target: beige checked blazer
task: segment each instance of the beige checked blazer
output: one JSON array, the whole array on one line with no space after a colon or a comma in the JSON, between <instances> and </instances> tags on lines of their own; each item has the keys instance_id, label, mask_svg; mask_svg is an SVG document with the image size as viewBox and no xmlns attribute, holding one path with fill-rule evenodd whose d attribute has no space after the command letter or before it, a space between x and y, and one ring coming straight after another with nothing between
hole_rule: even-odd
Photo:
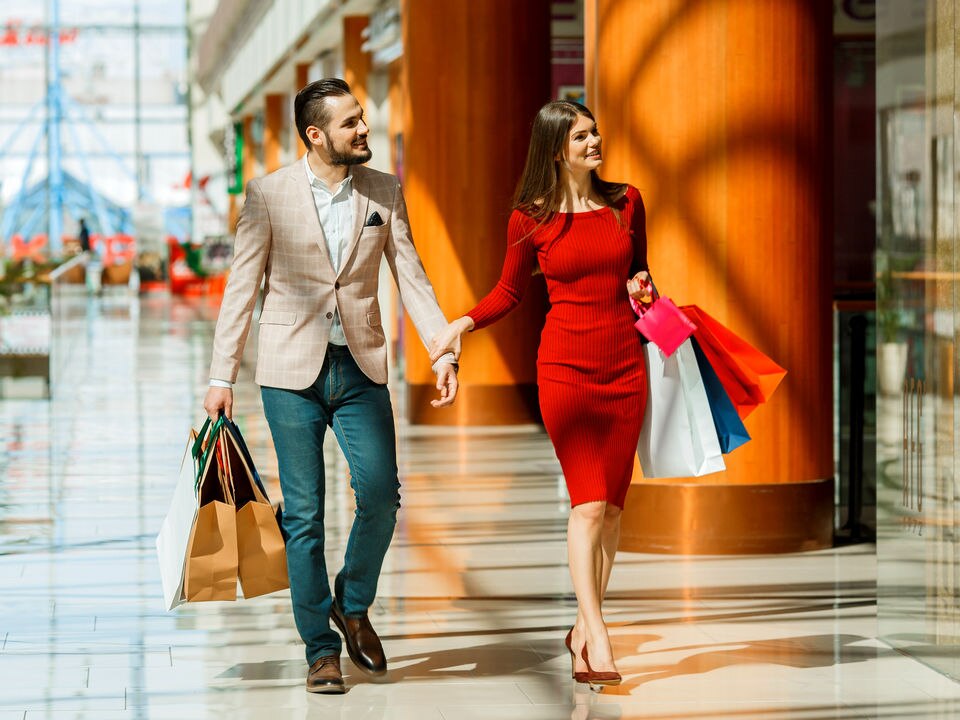
<instances>
[{"instance_id":1,"label":"beige checked blazer","mask_svg":"<svg viewBox=\"0 0 960 720\"><path fill-rule=\"evenodd\" d=\"M338 310L348 346L360 369L374 382L387 383L387 353L378 298L380 260L385 256L399 287L402 300L424 345L447 324L412 241L404 199L396 177L361 166L352 166L353 233L345 242L339 273L332 266L304 165L300 160L269 175L247 182L245 203L238 222L234 257L215 332L210 377L235 382L261 284L265 277L255 381L260 385L297 390L309 387L319 375L325 357L334 310ZM367 223L376 211L384 224L372 227Z\"/></svg>"}]
</instances>

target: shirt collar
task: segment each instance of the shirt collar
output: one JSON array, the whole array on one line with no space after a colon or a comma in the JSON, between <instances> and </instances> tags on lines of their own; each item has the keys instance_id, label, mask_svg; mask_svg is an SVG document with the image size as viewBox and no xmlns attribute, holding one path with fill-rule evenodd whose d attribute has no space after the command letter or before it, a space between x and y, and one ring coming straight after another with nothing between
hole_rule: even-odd
<instances>
[{"instance_id":1,"label":"shirt collar","mask_svg":"<svg viewBox=\"0 0 960 720\"><path fill-rule=\"evenodd\" d=\"M348 168L347 176L341 182L335 191L331 192L327 185L314 174L307 159L307 155L304 155L303 163L307 174L308 181L313 188L321 189L332 197L336 197L342 193L345 189L349 189L352 183L353 167Z\"/></svg>"}]
</instances>

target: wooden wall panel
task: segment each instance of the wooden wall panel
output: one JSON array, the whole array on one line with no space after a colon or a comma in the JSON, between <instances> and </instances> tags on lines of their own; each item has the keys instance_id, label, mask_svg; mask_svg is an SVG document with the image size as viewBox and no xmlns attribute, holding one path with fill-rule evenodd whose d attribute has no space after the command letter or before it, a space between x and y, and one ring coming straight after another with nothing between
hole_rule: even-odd
<instances>
[{"instance_id":1,"label":"wooden wall panel","mask_svg":"<svg viewBox=\"0 0 960 720\"><path fill-rule=\"evenodd\" d=\"M446 0L415 0L402 3L406 97L405 104L403 168L405 193L417 246L446 315L452 319L465 313L497 283L503 262L511 198L525 159L531 122L538 109L550 98L550 4L548 0L487 0L481 3L451 3ZM409 321L406 328L406 354L411 421L458 424L529 422L537 420L535 358L545 309L542 280L535 280L524 305L496 326L467 336L461 370L462 395L452 412L438 413L427 402L437 394L428 360Z\"/></svg>"}]
</instances>

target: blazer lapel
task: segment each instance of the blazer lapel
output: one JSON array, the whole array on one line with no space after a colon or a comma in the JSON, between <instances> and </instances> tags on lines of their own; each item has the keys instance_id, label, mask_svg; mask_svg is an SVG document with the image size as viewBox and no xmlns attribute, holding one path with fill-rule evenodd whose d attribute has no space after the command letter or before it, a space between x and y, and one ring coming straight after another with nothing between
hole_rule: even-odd
<instances>
[{"instance_id":1,"label":"blazer lapel","mask_svg":"<svg viewBox=\"0 0 960 720\"><path fill-rule=\"evenodd\" d=\"M334 270L327 245L323 229L320 223L312 189L308 181L306 173L301 160L291 165L291 171L288 176L289 180L294 186L293 193L296 200L296 207L307 234L314 239L331 273L334 274Z\"/></svg>"},{"instance_id":2,"label":"blazer lapel","mask_svg":"<svg viewBox=\"0 0 960 720\"><path fill-rule=\"evenodd\" d=\"M368 197L364 181L364 174L362 166L354 166L352 170L351 191L351 198L353 214L353 230L343 249L341 256L341 265L337 277L342 273L357 244L366 220L366 213L368 205Z\"/></svg>"}]
</instances>

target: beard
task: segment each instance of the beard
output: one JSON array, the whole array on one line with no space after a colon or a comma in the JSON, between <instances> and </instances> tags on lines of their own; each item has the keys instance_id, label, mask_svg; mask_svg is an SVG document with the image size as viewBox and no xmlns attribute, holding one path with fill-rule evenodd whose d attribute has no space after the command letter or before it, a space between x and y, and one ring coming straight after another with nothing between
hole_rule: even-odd
<instances>
[{"instance_id":1,"label":"beard","mask_svg":"<svg viewBox=\"0 0 960 720\"><path fill-rule=\"evenodd\" d=\"M367 146L364 150L360 151L351 144L345 147L336 147L328 134L324 133L326 137L329 156L331 164L336 165L345 166L363 164L369 161L372 157L372 152Z\"/></svg>"}]
</instances>

